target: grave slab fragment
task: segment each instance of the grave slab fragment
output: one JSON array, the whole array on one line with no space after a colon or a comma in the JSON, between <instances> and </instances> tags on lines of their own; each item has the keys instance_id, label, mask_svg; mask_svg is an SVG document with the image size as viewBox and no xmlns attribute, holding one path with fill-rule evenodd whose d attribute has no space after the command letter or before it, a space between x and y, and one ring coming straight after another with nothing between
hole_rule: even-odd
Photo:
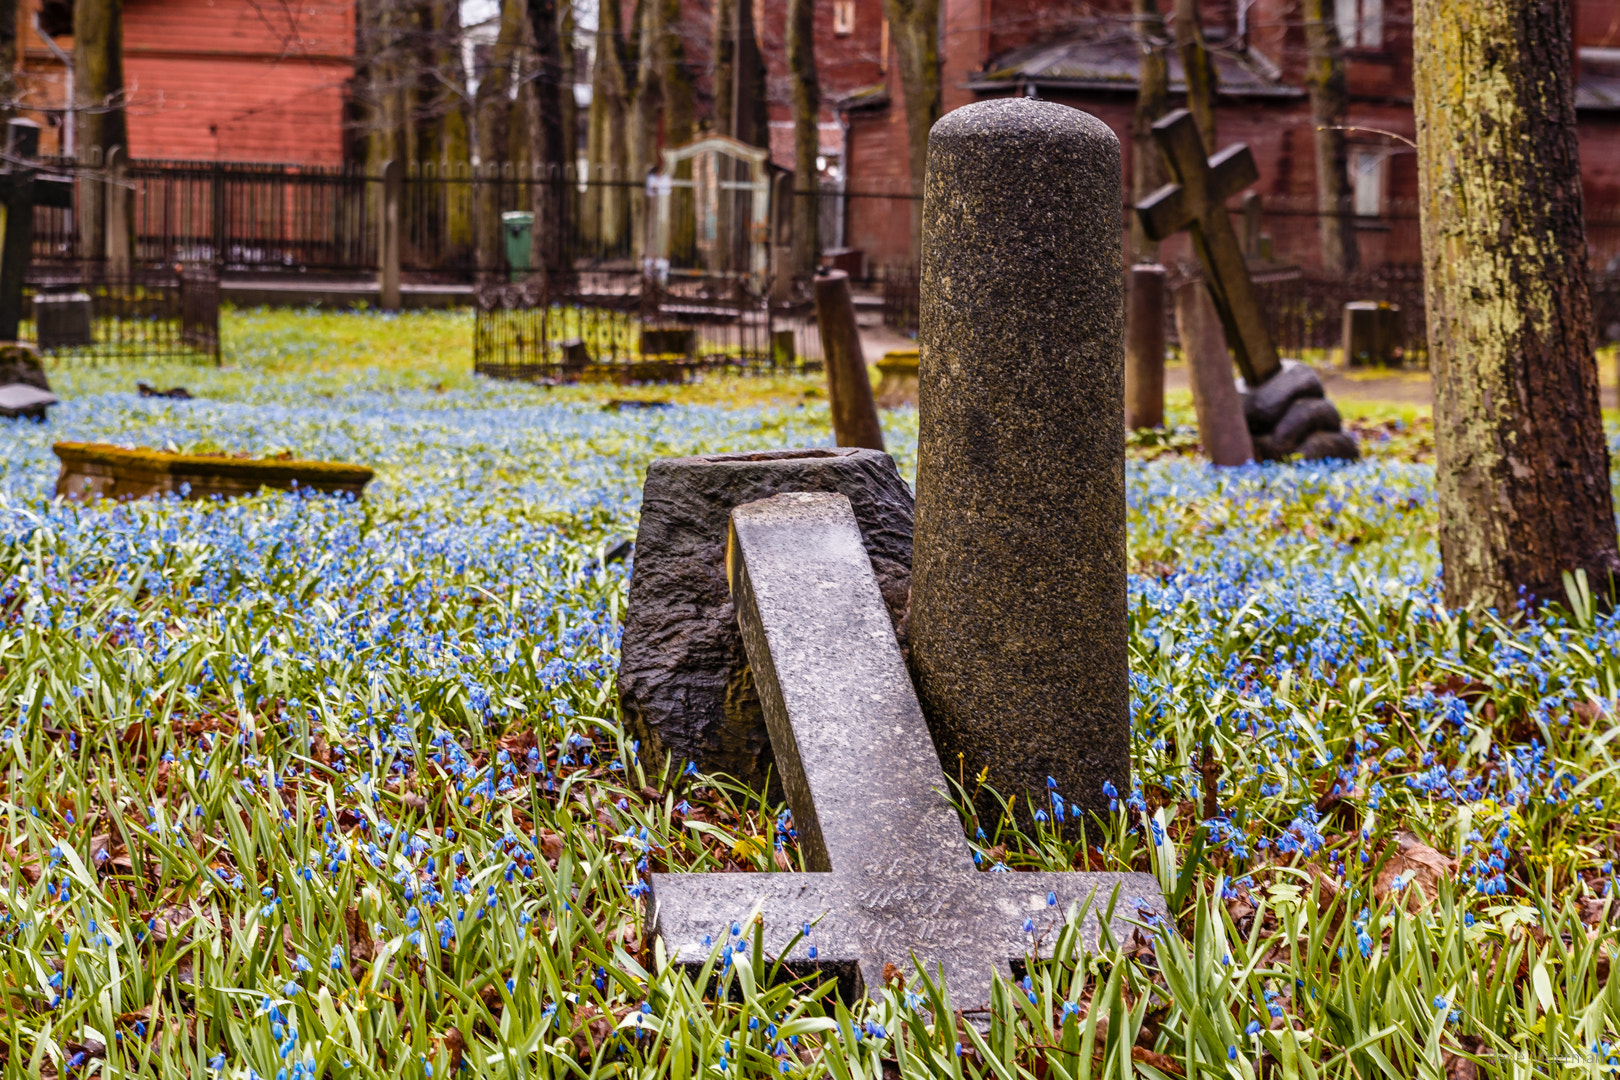
<instances>
[{"instance_id":1,"label":"grave slab fragment","mask_svg":"<svg viewBox=\"0 0 1620 1080\"><path fill-rule=\"evenodd\" d=\"M657 460L650 466L644 488L635 559L621 644L618 691L626 727L641 744L641 758L661 768L666 755L697 763L704 771L728 773L757 787L763 785L772 763L770 745L724 575L724 550L732 508L785 491L843 492L851 500L892 619L899 623L909 594L912 531L912 494L887 454L859 448L808 448Z\"/></svg>"},{"instance_id":2,"label":"grave slab fragment","mask_svg":"<svg viewBox=\"0 0 1620 1080\"><path fill-rule=\"evenodd\" d=\"M847 997L881 989L885 963L913 977L913 959L933 976L942 964L952 1007L977 1014L989 1006L992 972L1010 976L1009 962L1048 950L1065 919L1085 911L1081 934L1094 945L1104 916L1116 940L1129 940L1130 919L1163 912L1156 879L1144 874L977 872L957 814L945 796L947 787L850 502L837 493L790 493L734 509L725 567L808 873L651 875L651 918L673 962L693 969L738 941L729 928L762 917L766 951L800 970L814 967L837 974ZM783 953L805 924L813 929L789 954Z\"/></svg>"},{"instance_id":3,"label":"grave slab fragment","mask_svg":"<svg viewBox=\"0 0 1620 1080\"><path fill-rule=\"evenodd\" d=\"M917 512L909 645L920 697L946 769L973 777L989 766L989 783L1028 817L1026 795L1043 802L1050 776L1064 797L1092 809L1107 807L1104 783L1129 790L1123 406L1123 272L1119 239L1120 146L1110 128L1087 113L1052 103L1019 98L978 102L948 113L931 130L923 211ZM1000 807L986 791L978 809L992 827Z\"/></svg>"}]
</instances>

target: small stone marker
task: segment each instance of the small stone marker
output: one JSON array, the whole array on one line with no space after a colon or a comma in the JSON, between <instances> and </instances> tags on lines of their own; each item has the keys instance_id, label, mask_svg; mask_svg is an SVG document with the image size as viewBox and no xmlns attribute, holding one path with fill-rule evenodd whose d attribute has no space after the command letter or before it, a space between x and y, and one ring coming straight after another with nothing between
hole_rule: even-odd
<instances>
[{"instance_id":1,"label":"small stone marker","mask_svg":"<svg viewBox=\"0 0 1620 1080\"><path fill-rule=\"evenodd\" d=\"M879 384L875 391L877 405L881 408L896 408L905 405L915 405L918 397L919 351L913 350L889 350L876 365L880 379Z\"/></svg>"},{"instance_id":2,"label":"small stone marker","mask_svg":"<svg viewBox=\"0 0 1620 1080\"><path fill-rule=\"evenodd\" d=\"M1348 302L1344 307L1343 328L1343 346L1346 366L1400 366L1404 358L1404 338L1401 310L1398 305L1373 301Z\"/></svg>"},{"instance_id":3,"label":"small stone marker","mask_svg":"<svg viewBox=\"0 0 1620 1080\"><path fill-rule=\"evenodd\" d=\"M840 494L794 492L733 510L725 565L750 663L754 671L808 873L652 874L651 919L673 963L695 969L717 949L738 944L730 928L762 915L766 951L799 971L814 968L837 975L845 997L881 992L885 963L914 982L913 958L934 978L942 965L952 1008L978 1014L988 1007L993 972L1010 977L1009 961L1048 953L1067 915L1090 901L1081 932L1094 945L1099 935L1099 915L1112 911L1111 933L1127 941L1131 927L1123 920L1163 912L1156 880L1147 874L977 872L925 723L850 501ZM807 923L812 931L786 957L782 952Z\"/></svg>"},{"instance_id":4,"label":"small stone marker","mask_svg":"<svg viewBox=\"0 0 1620 1080\"><path fill-rule=\"evenodd\" d=\"M620 650L619 695L626 728L641 744L640 756L656 770L672 754L676 765L691 760L707 772L724 772L759 788L772 765L770 745L724 573L724 547L732 508L785 491L841 492L850 497L893 622L900 622L909 591L912 532L912 494L887 454L856 448L808 448L654 460L645 480L634 564Z\"/></svg>"},{"instance_id":5,"label":"small stone marker","mask_svg":"<svg viewBox=\"0 0 1620 1080\"><path fill-rule=\"evenodd\" d=\"M36 293L33 303L36 324L36 341L41 350L87 346L93 344L92 323L92 299L86 292L76 290L68 293Z\"/></svg>"},{"instance_id":6,"label":"small stone marker","mask_svg":"<svg viewBox=\"0 0 1620 1080\"><path fill-rule=\"evenodd\" d=\"M1126 427L1131 430L1158 428L1164 424L1164 367L1166 343L1165 324L1166 269L1159 264L1135 265L1130 270L1130 282L1127 298L1125 389Z\"/></svg>"},{"instance_id":7,"label":"small stone marker","mask_svg":"<svg viewBox=\"0 0 1620 1080\"><path fill-rule=\"evenodd\" d=\"M1237 466L1253 461L1255 453L1241 398L1234 380L1222 325L1204 285L1197 281L1187 281L1175 289L1175 311L1178 333L1187 365L1201 442L1206 455L1214 465Z\"/></svg>"},{"instance_id":8,"label":"small stone marker","mask_svg":"<svg viewBox=\"0 0 1620 1080\"><path fill-rule=\"evenodd\" d=\"M1104 783L1129 791L1123 394L1123 275L1119 237L1120 145L1109 127L1083 111L1018 97L973 103L948 113L931 130L923 210L917 502L909 634L910 657L922 704L946 770L969 782L986 766L990 783L1027 818L1026 794L1043 805L1050 776L1063 798L1089 810L1108 807ZM1000 808L983 792L979 810L991 828Z\"/></svg>"},{"instance_id":9,"label":"small stone marker","mask_svg":"<svg viewBox=\"0 0 1620 1080\"><path fill-rule=\"evenodd\" d=\"M857 446L881 451L885 447L855 316L848 276L844 271L832 270L817 275L814 282L816 317L823 348L824 365L828 380L829 402L836 442L841 446Z\"/></svg>"},{"instance_id":10,"label":"small stone marker","mask_svg":"<svg viewBox=\"0 0 1620 1080\"><path fill-rule=\"evenodd\" d=\"M49 391L25 383L15 383L0 386L0 417L11 419L22 418L44 420L48 407L58 403L57 397Z\"/></svg>"}]
</instances>

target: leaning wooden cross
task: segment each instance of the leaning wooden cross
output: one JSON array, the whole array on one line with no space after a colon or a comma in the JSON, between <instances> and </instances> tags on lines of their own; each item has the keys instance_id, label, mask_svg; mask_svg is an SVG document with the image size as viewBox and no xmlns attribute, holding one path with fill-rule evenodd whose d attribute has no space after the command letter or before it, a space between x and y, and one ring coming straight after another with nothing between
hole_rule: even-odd
<instances>
[{"instance_id":1,"label":"leaning wooden cross","mask_svg":"<svg viewBox=\"0 0 1620 1080\"><path fill-rule=\"evenodd\" d=\"M0 170L0 205L4 206L3 244L0 248L0 343L17 341L21 317L23 286L32 252L34 205L71 208L73 204L73 181L67 177L41 175L38 170L39 126L31 121L13 120L8 123L5 147L5 168Z\"/></svg>"},{"instance_id":2,"label":"leaning wooden cross","mask_svg":"<svg viewBox=\"0 0 1620 1080\"><path fill-rule=\"evenodd\" d=\"M1245 381L1244 416L1259 457L1283 457L1297 450L1303 457L1357 457L1354 439L1342 432L1338 411L1325 401L1320 380L1304 365L1280 360L1249 274L1245 254L1225 207L1226 200L1260 179L1250 149L1239 143L1208 157L1191 113L1184 109L1171 112L1153 125L1152 131L1174 180L1137 204L1135 210L1148 238L1159 242L1187 228L1204 275L1204 282L1225 334L1225 343Z\"/></svg>"},{"instance_id":3,"label":"leaning wooden cross","mask_svg":"<svg viewBox=\"0 0 1620 1080\"><path fill-rule=\"evenodd\" d=\"M650 881L653 921L674 964L699 967L717 950L742 944L738 931L756 915L763 917L765 951L792 967L836 974L847 997L880 990L888 964L910 978L913 960L935 978L941 965L953 1008L974 1012L987 1008L993 970L1010 977L1010 961L1048 952L1066 919L1084 916L1082 935L1095 944L1102 919L1112 918L1116 939L1128 938L1129 920L1160 912L1162 903L1156 882L1149 874L1047 873L983 873L978 870L956 811L848 498L841 494L804 492L774 496L733 510L725 569L807 873L755 874L653 874ZM808 927L792 953L786 947Z\"/></svg>"}]
</instances>

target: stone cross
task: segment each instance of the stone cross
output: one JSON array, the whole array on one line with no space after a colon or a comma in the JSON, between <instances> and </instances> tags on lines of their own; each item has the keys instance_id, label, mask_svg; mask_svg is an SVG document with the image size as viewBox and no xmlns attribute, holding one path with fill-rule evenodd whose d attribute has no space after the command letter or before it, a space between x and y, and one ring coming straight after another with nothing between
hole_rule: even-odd
<instances>
[{"instance_id":1,"label":"stone cross","mask_svg":"<svg viewBox=\"0 0 1620 1080\"><path fill-rule=\"evenodd\" d=\"M1147 237L1157 242L1184 228L1189 230L1209 290L1239 370L1249 387L1257 387L1279 371L1280 362L1253 287L1242 247L1225 207L1225 200L1258 180L1258 171L1248 147L1238 143L1206 159L1204 146L1191 113L1183 109L1166 115L1152 126L1152 133L1176 182L1166 185L1135 206Z\"/></svg>"},{"instance_id":2,"label":"stone cross","mask_svg":"<svg viewBox=\"0 0 1620 1080\"><path fill-rule=\"evenodd\" d=\"M801 974L813 968L837 976L846 998L880 991L890 963L915 985L914 960L937 979L941 964L952 1008L978 1014L988 1007L993 971L1009 977L1011 960L1048 954L1065 920L1085 911L1081 934L1094 945L1106 918L1117 941L1127 940L1131 919L1163 912L1156 879L1146 874L980 872L947 794L947 785L848 497L838 493L801 492L774 496L733 509L725 559L726 573L807 873L652 874L650 909L671 961L693 970L719 950L745 946L752 917L763 919L765 952ZM786 947L808 925L809 933L788 952Z\"/></svg>"},{"instance_id":3,"label":"stone cross","mask_svg":"<svg viewBox=\"0 0 1620 1080\"><path fill-rule=\"evenodd\" d=\"M0 342L16 342L21 318L23 286L32 253L33 227L33 206L38 205L71 208L73 191L71 178L38 175L36 164L40 131L37 123L13 118L7 125L4 169L0 169L0 202L4 207L4 230L0 248Z\"/></svg>"}]
</instances>

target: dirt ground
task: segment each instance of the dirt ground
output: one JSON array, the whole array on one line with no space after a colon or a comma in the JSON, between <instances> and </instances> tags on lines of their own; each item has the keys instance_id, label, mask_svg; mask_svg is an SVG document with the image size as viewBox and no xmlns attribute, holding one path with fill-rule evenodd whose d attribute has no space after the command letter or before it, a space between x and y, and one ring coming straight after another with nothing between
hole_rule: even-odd
<instances>
[{"instance_id":1,"label":"dirt ground","mask_svg":"<svg viewBox=\"0 0 1620 1080\"><path fill-rule=\"evenodd\" d=\"M1423 406L1433 406L1432 386L1427 370L1351 369L1319 367L1327 394L1332 399ZM860 331L867 362L876 363L887 351L916 349L916 342L882 325L875 316L862 314ZM1598 355L1603 408L1610 409L1620 407L1620 396L1617 392L1617 366L1615 349L1606 349ZM1188 390L1186 365L1172 360L1166 367L1166 390Z\"/></svg>"}]
</instances>

